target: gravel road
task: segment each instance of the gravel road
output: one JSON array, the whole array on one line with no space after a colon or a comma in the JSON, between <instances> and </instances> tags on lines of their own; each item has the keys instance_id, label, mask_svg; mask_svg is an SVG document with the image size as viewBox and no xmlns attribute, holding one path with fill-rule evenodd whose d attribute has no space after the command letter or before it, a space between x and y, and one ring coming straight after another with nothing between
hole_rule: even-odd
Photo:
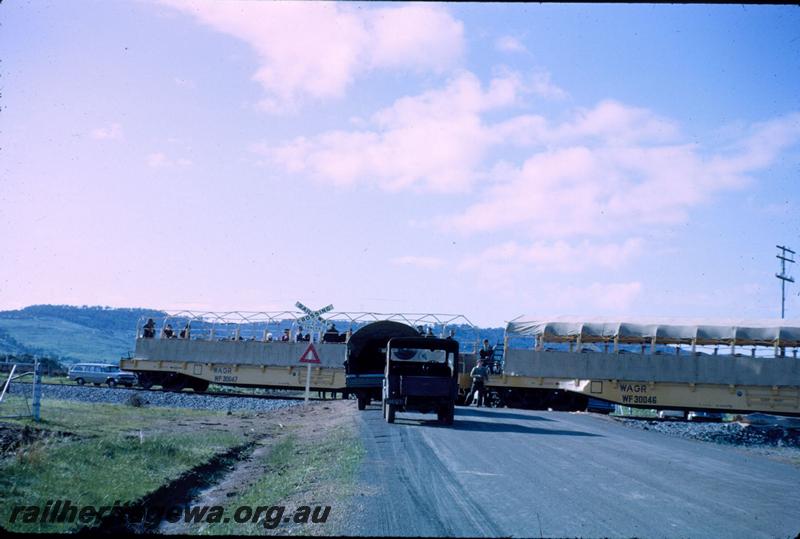
<instances>
[{"instance_id":1,"label":"gravel road","mask_svg":"<svg viewBox=\"0 0 800 539\"><path fill-rule=\"evenodd\" d=\"M617 421L595 415L498 409L457 408L455 424L452 428L438 426L432 415L399 414L396 425L385 424L379 409L373 405L356 417L367 453L361 471L363 495L356 497L358 519L347 534L405 536L649 537L794 537L800 530L800 467L725 445L703 442L626 426Z\"/></svg>"},{"instance_id":2,"label":"gravel road","mask_svg":"<svg viewBox=\"0 0 800 539\"><path fill-rule=\"evenodd\" d=\"M95 403L125 404L135 395L141 397L145 406L170 407L228 411L248 410L253 411L269 411L302 404L302 400L291 400L244 397L218 397L196 394L188 392L176 393L156 391L136 390L136 391L117 388L46 385L42 385L43 399L56 399ZM31 390L29 385L18 384L12 387L12 393L20 393L25 392L29 394Z\"/></svg>"}]
</instances>

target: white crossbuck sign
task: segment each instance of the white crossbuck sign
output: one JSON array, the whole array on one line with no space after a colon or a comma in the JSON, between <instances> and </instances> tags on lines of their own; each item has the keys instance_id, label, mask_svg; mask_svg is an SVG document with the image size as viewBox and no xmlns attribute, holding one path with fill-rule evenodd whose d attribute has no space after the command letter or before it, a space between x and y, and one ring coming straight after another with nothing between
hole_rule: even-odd
<instances>
[{"instance_id":1,"label":"white crossbuck sign","mask_svg":"<svg viewBox=\"0 0 800 539\"><path fill-rule=\"evenodd\" d=\"M297 320L298 323L304 323L313 320L320 323L324 322L320 315L328 312L334 309L334 305L330 304L322 308L315 311L312 310L300 302L298 301L295 306L307 315Z\"/></svg>"}]
</instances>

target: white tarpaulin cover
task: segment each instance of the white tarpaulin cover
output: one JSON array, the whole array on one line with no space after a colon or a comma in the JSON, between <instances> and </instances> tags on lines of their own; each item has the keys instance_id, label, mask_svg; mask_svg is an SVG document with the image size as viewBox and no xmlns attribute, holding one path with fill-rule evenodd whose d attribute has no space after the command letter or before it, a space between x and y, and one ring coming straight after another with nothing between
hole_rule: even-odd
<instances>
[{"instance_id":1,"label":"white tarpaulin cover","mask_svg":"<svg viewBox=\"0 0 800 539\"><path fill-rule=\"evenodd\" d=\"M654 337L658 343L691 343L702 344L771 345L778 344L788 347L800 346L800 321L772 320L746 321L719 321L712 323L703 320L657 319L642 320L636 319L614 320L592 319L579 319L571 317L542 318L521 316L507 323L506 332L511 336L543 337L545 341L576 341L580 335L581 342L605 342L617 339L621 342L651 342Z\"/></svg>"}]
</instances>

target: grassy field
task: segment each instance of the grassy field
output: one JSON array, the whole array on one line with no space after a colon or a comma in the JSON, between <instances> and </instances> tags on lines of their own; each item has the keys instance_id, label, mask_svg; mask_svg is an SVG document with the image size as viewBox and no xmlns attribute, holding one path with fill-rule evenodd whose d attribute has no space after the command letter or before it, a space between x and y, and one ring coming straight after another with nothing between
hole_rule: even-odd
<instances>
[{"instance_id":1,"label":"grassy field","mask_svg":"<svg viewBox=\"0 0 800 539\"><path fill-rule=\"evenodd\" d=\"M81 523L57 523L40 517L49 500L69 500L74 507L99 507L131 504L148 508L154 499L174 500L188 494L191 505L223 506L227 516L234 514L237 507L285 506L288 522L265 514L258 521L189 524L166 533L221 534L334 534L348 514L347 497L355 491L356 472L364 452L351 419L355 406L349 401L328 401L263 413L233 413L61 401L43 398L41 423L28 419L0 419L0 527L17 532L73 532L82 527ZM332 507L325 515L325 523L295 521L296 509L305 506ZM9 395L0 408L0 415L26 411L24 398ZM24 507L37 507L38 515L29 514ZM195 488L203 490L201 498L193 499ZM195 477L209 481L205 484L195 483Z\"/></svg>"},{"instance_id":2,"label":"grassy field","mask_svg":"<svg viewBox=\"0 0 800 539\"><path fill-rule=\"evenodd\" d=\"M313 505L330 506L333 500L342 500L353 494L357 470L364 453L363 447L351 428L337 427L320 440L309 440L290 434L275 444L265 459L267 473L241 493L237 498L226 505L225 514L234 514L236 507L247 506L251 507L284 505L286 509L285 516L291 520L287 523L276 517L276 512L263 514L259 522L205 524L197 527L197 533L215 535L263 535L266 531L281 534L315 535L321 532L329 533L334 531L324 525L330 522L298 524L294 520L294 512L300 507ZM336 513L333 518L343 518L346 509L336 505L331 511ZM325 515L321 511L318 516Z\"/></svg>"},{"instance_id":3,"label":"grassy field","mask_svg":"<svg viewBox=\"0 0 800 539\"><path fill-rule=\"evenodd\" d=\"M9 522L13 507L19 505L44 507L48 500L70 500L74 506L103 506L134 501L216 454L243 442L244 438L240 432L210 431L196 428L176 429L175 425L202 420L218 420L224 413L176 409L150 409L116 405L94 405L45 399L42 408L43 421L35 426L43 431L16 449L4 452L0 461L0 525L14 531L29 532L61 532L74 530L79 524ZM7 421L6 431L16 427L34 426L29 419ZM4 403L3 408L13 407L13 403Z\"/></svg>"}]
</instances>

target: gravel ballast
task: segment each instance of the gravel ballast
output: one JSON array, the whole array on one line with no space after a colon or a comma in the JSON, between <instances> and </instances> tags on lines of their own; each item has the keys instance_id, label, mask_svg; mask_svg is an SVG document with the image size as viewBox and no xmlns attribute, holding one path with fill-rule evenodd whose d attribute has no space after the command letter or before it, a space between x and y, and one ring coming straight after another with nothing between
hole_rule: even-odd
<instances>
[{"instance_id":1,"label":"gravel ballast","mask_svg":"<svg viewBox=\"0 0 800 539\"><path fill-rule=\"evenodd\" d=\"M615 419L628 427L652 431L688 439L737 447L763 454L788 458L794 462L800 463L800 429L794 428L786 428L775 425L749 425L736 422L724 423L694 423L682 421L665 421L619 418Z\"/></svg>"},{"instance_id":2,"label":"gravel ballast","mask_svg":"<svg viewBox=\"0 0 800 539\"><path fill-rule=\"evenodd\" d=\"M243 396L239 397L221 397L204 395L185 392L178 393L142 390L130 390L119 388L91 387L52 385L42 385L42 399L56 399L90 403L129 404L130 399L137 395L145 406L199 409L223 411L236 411L243 410L259 412L275 410L303 404L301 400L268 399ZM13 387L13 393L20 394L26 392L30 397L30 385L19 384Z\"/></svg>"},{"instance_id":3,"label":"gravel ballast","mask_svg":"<svg viewBox=\"0 0 800 539\"><path fill-rule=\"evenodd\" d=\"M651 430L681 437L725 444L736 445L765 445L777 447L792 447L800 449L800 429L786 429L775 426L761 426L743 425L737 422L729 423L691 423L687 422L620 419L624 424L646 430Z\"/></svg>"}]
</instances>

